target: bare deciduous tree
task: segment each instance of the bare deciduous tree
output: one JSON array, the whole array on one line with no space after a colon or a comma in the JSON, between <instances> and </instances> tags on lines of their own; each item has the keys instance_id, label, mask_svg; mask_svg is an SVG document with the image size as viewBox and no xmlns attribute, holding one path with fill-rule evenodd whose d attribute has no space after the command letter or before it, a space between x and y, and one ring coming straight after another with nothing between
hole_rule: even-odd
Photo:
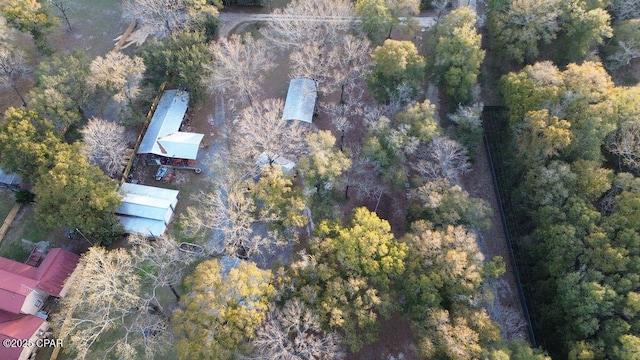
<instances>
[{"instance_id":1,"label":"bare deciduous tree","mask_svg":"<svg viewBox=\"0 0 640 360\"><path fill-rule=\"evenodd\" d=\"M345 353L341 345L340 336L334 332L327 333L322 329L319 317L300 301L296 299L287 301L282 309L273 309L265 322L257 332L257 336L252 340L252 344L256 349L261 359L301 360L326 359L336 360L344 358Z\"/></svg>"},{"instance_id":2,"label":"bare deciduous tree","mask_svg":"<svg viewBox=\"0 0 640 360\"><path fill-rule=\"evenodd\" d=\"M12 39L13 35L13 29L8 25L6 20L2 14L0 14L0 48L8 47L9 45L9 41Z\"/></svg>"},{"instance_id":3,"label":"bare deciduous tree","mask_svg":"<svg viewBox=\"0 0 640 360\"><path fill-rule=\"evenodd\" d=\"M102 88L113 94L113 99L122 104L127 104L138 96L140 92L140 86L145 70L144 62L142 58L135 56L132 58L120 52L114 51L110 51L104 58L100 56L94 59L90 65L90 74L87 80L88 84L94 87Z\"/></svg>"},{"instance_id":4,"label":"bare deciduous tree","mask_svg":"<svg viewBox=\"0 0 640 360\"><path fill-rule=\"evenodd\" d=\"M211 191L201 191L196 197L196 205L187 208L186 215L184 222L186 230L192 234L206 233L212 235L212 242L206 246L212 251L225 253L230 256L236 256L241 252L250 257L255 254L271 251L275 246L284 245L283 239L279 238L276 234L257 227L257 223L267 223L279 220L276 216L277 212L262 208L263 211L257 211L257 206L251 192L252 180L241 174L236 169L225 167L225 173L217 178ZM249 178L257 174L253 173Z\"/></svg>"},{"instance_id":5,"label":"bare deciduous tree","mask_svg":"<svg viewBox=\"0 0 640 360\"><path fill-rule=\"evenodd\" d=\"M279 46L289 48L299 48L306 44L313 43L322 44L335 43L341 41L344 33L351 28L355 15L352 2L347 0L320 0L314 1L294 0L283 9L277 9L273 11L274 17L265 30L268 38Z\"/></svg>"},{"instance_id":6,"label":"bare deciduous tree","mask_svg":"<svg viewBox=\"0 0 640 360\"><path fill-rule=\"evenodd\" d=\"M640 170L640 123L636 121L626 121L621 124L618 130L614 133L606 144L606 148L613 154L619 156L624 164L636 171Z\"/></svg>"},{"instance_id":7,"label":"bare deciduous tree","mask_svg":"<svg viewBox=\"0 0 640 360\"><path fill-rule=\"evenodd\" d=\"M621 21L634 18L640 18L640 0L614 0L609 3L608 8L615 17L618 22Z\"/></svg>"},{"instance_id":8,"label":"bare deciduous tree","mask_svg":"<svg viewBox=\"0 0 640 360\"><path fill-rule=\"evenodd\" d=\"M96 118L92 118L82 130L84 144L82 148L82 152L89 160L93 164L102 168L108 174L113 174L122 171L126 163L126 158L129 153L125 133L125 129L122 125Z\"/></svg>"},{"instance_id":9,"label":"bare deciduous tree","mask_svg":"<svg viewBox=\"0 0 640 360\"><path fill-rule=\"evenodd\" d=\"M212 63L204 65L211 75L205 81L205 85L211 93L218 91L225 93L238 94L241 100L251 104L255 93L259 90L264 74L275 66L273 53L263 40L255 39L249 34L242 36L234 34L228 39L223 37L218 41L211 44L209 51L213 59Z\"/></svg>"},{"instance_id":10,"label":"bare deciduous tree","mask_svg":"<svg viewBox=\"0 0 640 360\"><path fill-rule=\"evenodd\" d=\"M471 167L466 149L454 140L444 137L434 137L423 153L417 155L421 160L414 165L414 169L423 176L429 179L435 179L440 177L444 177L453 182L457 182L459 175L470 171Z\"/></svg>"},{"instance_id":11,"label":"bare deciduous tree","mask_svg":"<svg viewBox=\"0 0 640 360\"><path fill-rule=\"evenodd\" d=\"M633 60L640 57L640 17L635 19L625 20L618 23L614 30L614 34L604 51L603 58L608 69L615 70L623 66L629 65Z\"/></svg>"},{"instance_id":12,"label":"bare deciduous tree","mask_svg":"<svg viewBox=\"0 0 640 360\"><path fill-rule=\"evenodd\" d=\"M23 106L26 106L26 101L18 89L18 82L31 73L31 69L27 64L24 58L24 55L22 51L18 50L13 51L7 48L0 46L0 90L14 90L23 102Z\"/></svg>"},{"instance_id":13,"label":"bare deciduous tree","mask_svg":"<svg viewBox=\"0 0 640 360\"><path fill-rule=\"evenodd\" d=\"M379 175L381 171L380 167L377 163L362 156L360 150L356 148L351 148L352 156L352 166L346 174L347 192L349 188L355 188L359 198L380 199L383 193L389 190L389 186L382 181Z\"/></svg>"},{"instance_id":14,"label":"bare deciduous tree","mask_svg":"<svg viewBox=\"0 0 640 360\"><path fill-rule=\"evenodd\" d=\"M328 61L330 65L334 70L331 80L331 87L341 87L341 96L340 101L344 103L344 97L345 91L354 90L356 86L356 82L362 79L368 69L371 56L370 42L368 39L357 37L350 34L343 37L342 41L331 48L328 54Z\"/></svg>"},{"instance_id":15,"label":"bare deciduous tree","mask_svg":"<svg viewBox=\"0 0 640 360\"><path fill-rule=\"evenodd\" d=\"M327 52L327 46L315 40L304 44L299 48L294 49L290 56L291 68L291 77L296 78L301 77L313 79L316 83L316 86L324 82L331 77L329 70L331 66Z\"/></svg>"},{"instance_id":16,"label":"bare deciduous tree","mask_svg":"<svg viewBox=\"0 0 640 360\"><path fill-rule=\"evenodd\" d=\"M299 121L286 121L282 119L283 103L281 99L268 99L260 103L255 104L242 110L238 119L234 121L235 129L233 153L242 163L244 167L254 167L258 156L265 155L270 165L280 156L295 162L299 156L305 153L306 147L305 138L308 131Z\"/></svg>"},{"instance_id":17,"label":"bare deciduous tree","mask_svg":"<svg viewBox=\"0 0 640 360\"><path fill-rule=\"evenodd\" d=\"M175 243L169 239L156 239L154 244L136 239L137 247L133 255L124 249L108 250L98 247L93 247L81 258L77 282L61 302L62 308L67 310L53 317L53 321L59 323L59 337L66 340L75 351L78 359L93 358L95 354L91 355L92 348L101 337L111 336L105 353L114 352L123 358L138 358L143 355L151 357L164 351L173 338L168 325L168 316L158 297L158 289L171 283L181 277L181 272L191 260L179 252Z\"/></svg>"},{"instance_id":18,"label":"bare deciduous tree","mask_svg":"<svg viewBox=\"0 0 640 360\"><path fill-rule=\"evenodd\" d=\"M149 285L145 290L147 290L151 300L157 300L157 293L160 288L167 287L171 290L175 297L177 302L180 300L180 296L174 286L179 285L182 280L184 270L192 261L196 260L193 255L181 251L173 239L162 237L156 237L152 242L146 239L136 235L131 235L128 242L133 245L131 255L139 273Z\"/></svg>"},{"instance_id":19,"label":"bare deciduous tree","mask_svg":"<svg viewBox=\"0 0 640 360\"><path fill-rule=\"evenodd\" d=\"M210 17L217 17L218 11L216 7L209 4L207 0L125 0L122 7L123 18L128 21L137 21L140 28L133 33L131 38L137 38L139 43L143 43L147 36L154 36L158 38L162 38L174 33L194 28L203 23Z\"/></svg>"}]
</instances>

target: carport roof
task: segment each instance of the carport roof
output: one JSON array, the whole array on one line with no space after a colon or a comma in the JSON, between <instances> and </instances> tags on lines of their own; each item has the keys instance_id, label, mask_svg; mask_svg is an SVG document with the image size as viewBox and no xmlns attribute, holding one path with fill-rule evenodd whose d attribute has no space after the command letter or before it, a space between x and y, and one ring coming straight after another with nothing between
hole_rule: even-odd
<instances>
[{"instance_id":1,"label":"carport roof","mask_svg":"<svg viewBox=\"0 0 640 360\"><path fill-rule=\"evenodd\" d=\"M283 112L283 120L297 120L311 123L312 121L317 95L317 88L314 80L306 78L294 78L296 79L291 79Z\"/></svg>"}]
</instances>

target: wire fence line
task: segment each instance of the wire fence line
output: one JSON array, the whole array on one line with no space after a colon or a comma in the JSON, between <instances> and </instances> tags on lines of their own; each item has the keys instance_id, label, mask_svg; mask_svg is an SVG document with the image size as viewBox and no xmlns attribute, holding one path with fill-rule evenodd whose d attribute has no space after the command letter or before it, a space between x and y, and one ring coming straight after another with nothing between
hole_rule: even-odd
<instances>
[{"instance_id":1,"label":"wire fence line","mask_svg":"<svg viewBox=\"0 0 640 360\"><path fill-rule=\"evenodd\" d=\"M494 187L497 197L498 209L503 227L506 241L508 246L511 265L514 270L518 294L525 318L530 342L533 347L538 347L535 329L538 328L535 319L530 316L530 309L527 303L533 303L532 291L530 287L531 279L528 269L524 264L523 251L516 241L524 235L519 229L517 221L511 216L505 215L505 207L510 215L515 214L513 205L504 169L502 149L500 145L505 143L508 135L503 133L505 125L504 121L505 107L495 106L484 106L482 115L484 131L483 141L484 140ZM527 284L523 287L523 280Z\"/></svg>"}]
</instances>

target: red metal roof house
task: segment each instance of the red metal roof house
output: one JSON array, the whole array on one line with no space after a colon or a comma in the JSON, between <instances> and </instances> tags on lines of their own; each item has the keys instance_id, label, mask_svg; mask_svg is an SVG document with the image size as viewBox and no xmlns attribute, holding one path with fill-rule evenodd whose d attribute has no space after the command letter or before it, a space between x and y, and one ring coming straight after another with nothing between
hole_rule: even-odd
<instances>
[{"instance_id":1,"label":"red metal roof house","mask_svg":"<svg viewBox=\"0 0 640 360\"><path fill-rule=\"evenodd\" d=\"M48 327L48 322L44 319L35 315L39 312L49 296L62 297L67 293L80 257L59 247L49 251L40 265L36 267L5 258L0 257L0 340L11 339L34 339L44 337ZM0 360L29 359L35 348L16 348L0 347Z\"/></svg>"}]
</instances>

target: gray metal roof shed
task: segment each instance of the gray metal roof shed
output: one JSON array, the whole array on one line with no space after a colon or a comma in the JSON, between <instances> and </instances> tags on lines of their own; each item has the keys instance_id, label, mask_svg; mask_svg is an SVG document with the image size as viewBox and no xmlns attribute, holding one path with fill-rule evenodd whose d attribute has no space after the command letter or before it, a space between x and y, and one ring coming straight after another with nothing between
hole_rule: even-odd
<instances>
[{"instance_id":1,"label":"gray metal roof shed","mask_svg":"<svg viewBox=\"0 0 640 360\"><path fill-rule=\"evenodd\" d=\"M283 112L283 120L297 120L311 123L312 121L317 95L317 88L314 80L306 78L296 78L290 80L290 82Z\"/></svg>"},{"instance_id":2,"label":"gray metal roof shed","mask_svg":"<svg viewBox=\"0 0 640 360\"><path fill-rule=\"evenodd\" d=\"M173 218L175 207L177 203L179 191L142 185L127 183L123 183L119 191L122 197L122 201L116 210L116 212L126 232L144 235L162 236L167 226Z\"/></svg>"}]
</instances>

